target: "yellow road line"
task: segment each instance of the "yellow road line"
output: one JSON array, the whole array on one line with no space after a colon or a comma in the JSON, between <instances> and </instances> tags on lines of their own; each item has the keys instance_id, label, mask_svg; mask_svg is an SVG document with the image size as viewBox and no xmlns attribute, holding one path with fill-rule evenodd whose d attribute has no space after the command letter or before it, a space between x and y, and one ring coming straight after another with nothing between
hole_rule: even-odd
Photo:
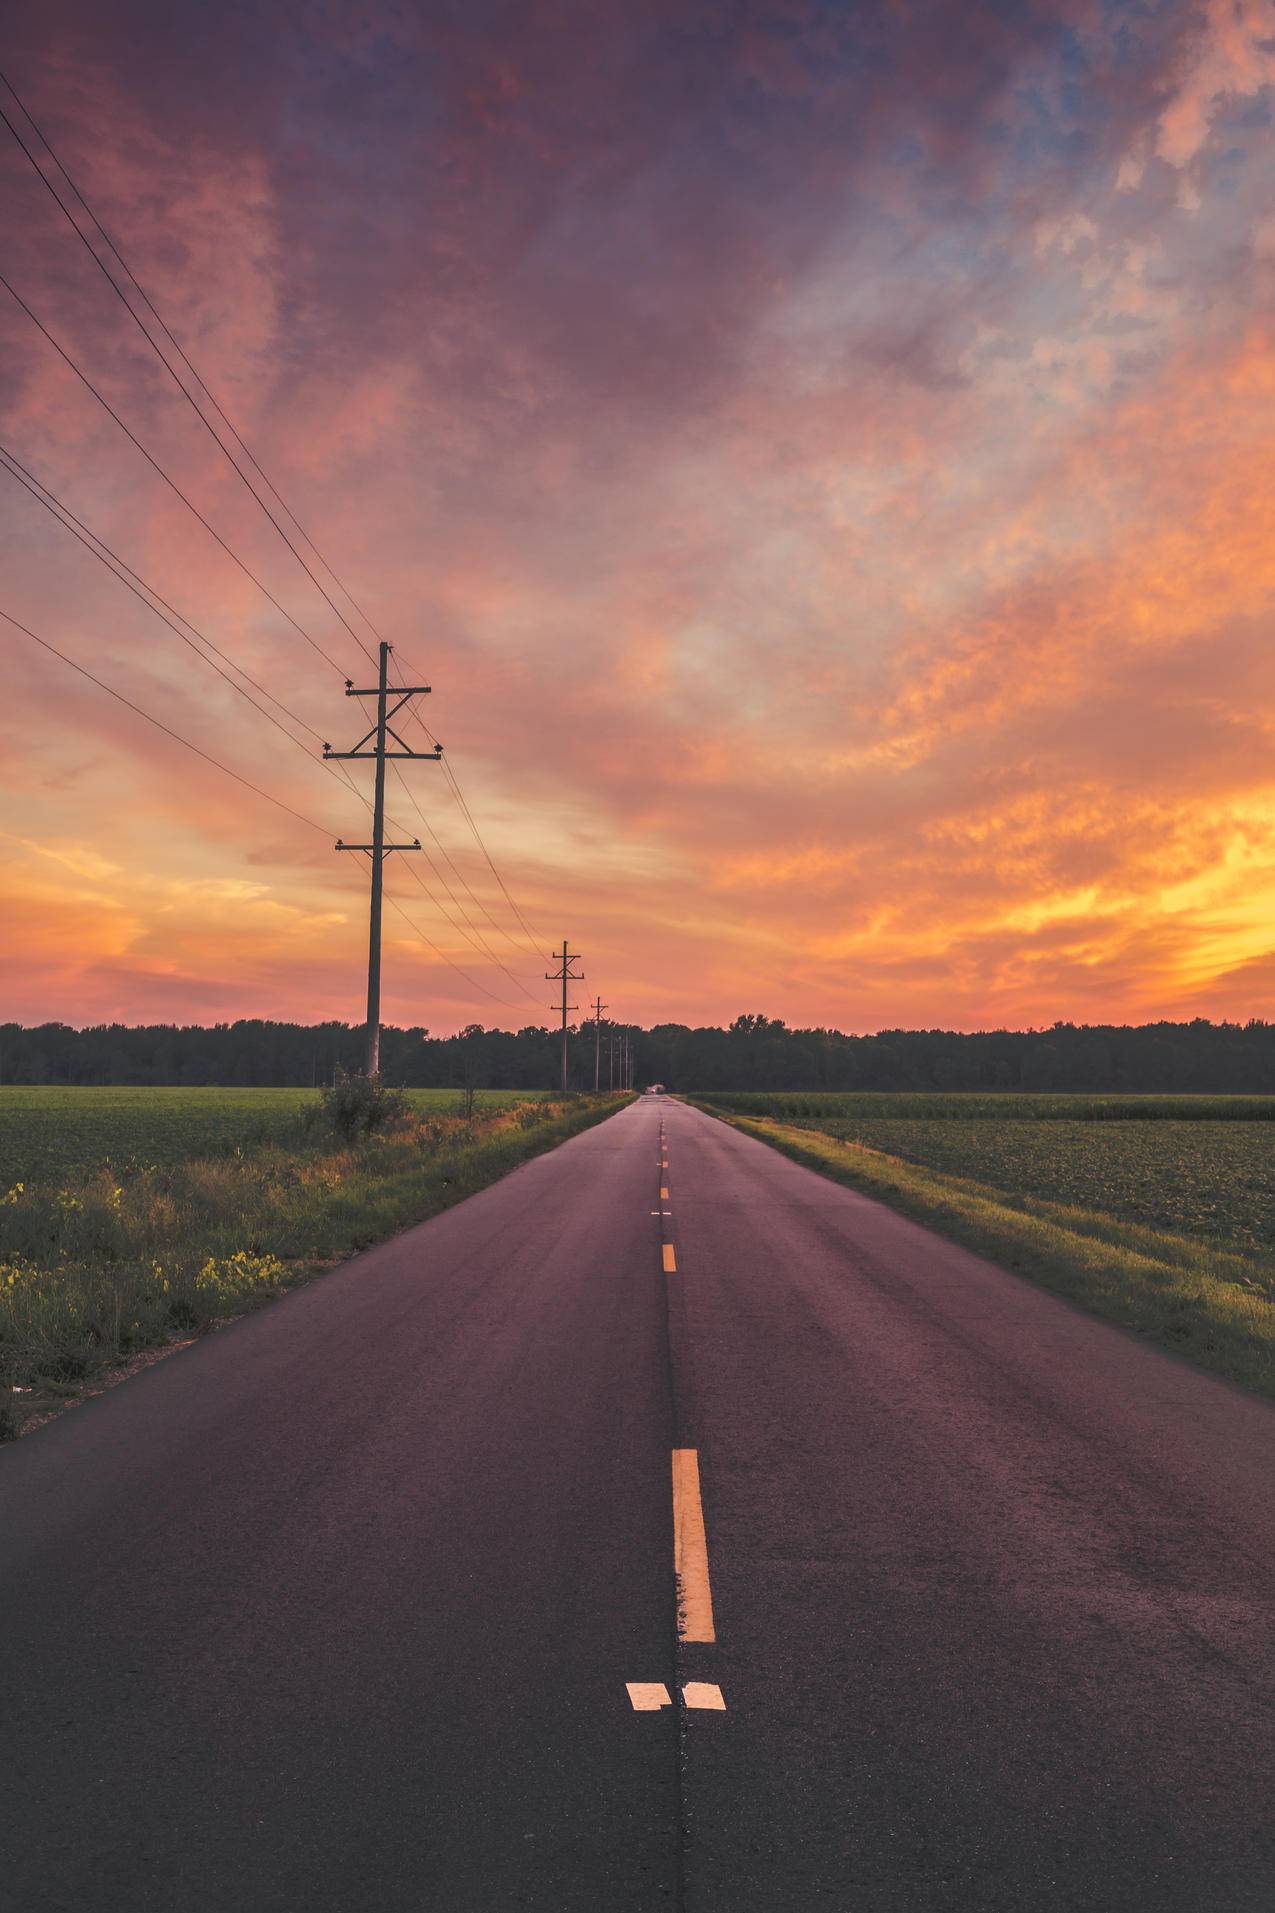
<instances>
[{"instance_id":1,"label":"yellow road line","mask_svg":"<svg viewBox=\"0 0 1275 1913\"><path fill-rule=\"evenodd\" d=\"M663 1251L663 1272L667 1274L677 1273L677 1268L673 1244L666 1243L662 1245Z\"/></svg>"},{"instance_id":2,"label":"yellow road line","mask_svg":"<svg viewBox=\"0 0 1275 1913\"><path fill-rule=\"evenodd\" d=\"M682 1691L685 1703L688 1708L706 1709L716 1711L725 1711L726 1704L719 1686L713 1683L699 1682L689 1682L683 1686Z\"/></svg>"},{"instance_id":3,"label":"yellow road line","mask_svg":"<svg viewBox=\"0 0 1275 1913\"><path fill-rule=\"evenodd\" d=\"M669 1191L667 1186L661 1186L660 1191L660 1200L669 1200Z\"/></svg>"},{"instance_id":4,"label":"yellow road line","mask_svg":"<svg viewBox=\"0 0 1275 1913\"><path fill-rule=\"evenodd\" d=\"M707 1547L700 1493L697 1451L693 1449L672 1450L672 1474L675 1556L679 1638L690 1642L714 1642L715 1634L708 1566Z\"/></svg>"}]
</instances>

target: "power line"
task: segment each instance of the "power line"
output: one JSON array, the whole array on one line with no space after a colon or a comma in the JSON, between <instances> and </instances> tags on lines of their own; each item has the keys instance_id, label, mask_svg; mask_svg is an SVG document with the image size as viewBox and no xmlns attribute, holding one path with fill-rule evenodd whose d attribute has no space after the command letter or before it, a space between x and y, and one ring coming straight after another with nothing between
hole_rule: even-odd
<instances>
[{"instance_id":1,"label":"power line","mask_svg":"<svg viewBox=\"0 0 1275 1913\"><path fill-rule=\"evenodd\" d=\"M461 933L511 980L529 1001L538 1001L491 947L458 898L430 853L421 846L427 862L458 912L474 934L471 938L463 928ZM393 765L394 774L421 822L439 849L443 848L415 794L408 785L398 767ZM413 875L419 877L415 867L411 867Z\"/></svg>"},{"instance_id":2,"label":"power line","mask_svg":"<svg viewBox=\"0 0 1275 1913\"><path fill-rule=\"evenodd\" d=\"M199 510L131 430L102 394L7 279L0 273L0 283L24 312L145 459L238 567L307 643L344 679L345 671L280 603Z\"/></svg>"},{"instance_id":3,"label":"power line","mask_svg":"<svg viewBox=\"0 0 1275 1913\"><path fill-rule=\"evenodd\" d=\"M374 662L365 642L350 624L241 467L124 292L10 118L0 106L0 116L63 213L67 221L133 321L224 456L356 644ZM252 457L242 439L146 294L82 192L6 76L0 73L0 79L15 101L149 310L243 450ZM287 505L275 491L279 504L287 511ZM326 569L331 570L308 538ZM290 511L298 530L303 530Z\"/></svg>"},{"instance_id":4,"label":"power line","mask_svg":"<svg viewBox=\"0 0 1275 1913\"><path fill-rule=\"evenodd\" d=\"M236 663L201 630L173 606L27 468L0 443L0 464L122 584L204 662L303 753L308 763L328 773L372 813L374 807L360 791L343 764L338 766L312 756L307 746L199 648L204 645L321 744L323 738L300 715ZM519 988L523 987L490 949L471 938L464 924L455 920L413 868L412 875L433 907L480 955L502 970Z\"/></svg>"},{"instance_id":5,"label":"power line","mask_svg":"<svg viewBox=\"0 0 1275 1913\"><path fill-rule=\"evenodd\" d=\"M269 477L154 304L84 194L8 78L0 72L0 79L154 320L283 511L360 618L379 639L380 634ZM131 302L13 121L0 107L0 116L32 167L139 330L231 466L354 641L370 660L371 653L252 483ZM7 280L0 281L126 435L227 554L279 612L334 669L342 668L278 601L168 475ZM534 950L537 940L494 863L453 769L444 763L447 784L500 889ZM471 898L497 932L518 947L477 896L413 798L426 829ZM482 941L484 953L530 998L519 980ZM430 858L432 868L463 915L463 908ZM429 741L438 742L415 712Z\"/></svg>"},{"instance_id":6,"label":"power line","mask_svg":"<svg viewBox=\"0 0 1275 1913\"><path fill-rule=\"evenodd\" d=\"M88 201L86 196L7 76L0 72L0 79L64 180L157 325L241 450L257 472L279 505L358 616L379 641L383 641L371 619L358 604L329 561L302 525L275 484L269 477L160 313L124 257L119 247ZM351 637L371 662L375 662L365 642L355 630L312 569L242 468L204 411L196 396L189 389L174 366L81 226L78 220L16 125L0 106L0 116L37 175L55 201L70 226L137 327L228 462ZM514 915L535 949L538 941L505 884L482 838L455 773L448 764L445 768L446 778L454 798ZM510 942L515 943L497 923L462 876L448 853L443 851L457 876L494 928ZM272 603L310 642L314 642L267 591ZM417 716L431 742L437 741ZM443 847L430 826L430 833L442 851ZM211 532L213 528L197 514ZM264 587L253 577L254 582L264 591Z\"/></svg>"},{"instance_id":7,"label":"power line","mask_svg":"<svg viewBox=\"0 0 1275 1913\"><path fill-rule=\"evenodd\" d=\"M331 667L344 677L341 667L292 616L216 530L131 430L92 382L6 278L0 273L0 283L37 327L59 355L158 474L233 561L274 607ZM502 890L510 896L488 853L449 766L445 765L448 781L456 793L463 812ZM422 721L422 727L430 741L436 744L437 740ZM525 920L517 913L525 928Z\"/></svg>"},{"instance_id":8,"label":"power line","mask_svg":"<svg viewBox=\"0 0 1275 1913\"><path fill-rule=\"evenodd\" d=\"M504 938L515 951L521 948L519 942L493 918L482 899L477 895L441 840L421 807L417 803L416 808L421 822L462 887L496 933ZM427 737L433 742L432 735L422 721L421 727ZM449 895L454 895L448 885ZM459 899L454 899L460 909ZM445 881L439 872L440 881Z\"/></svg>"},{"instance_id":9,"label":"power line","mask_svg":"<svg viewBox=\"0 0 1275 1913\"><path fill-rule=\"evenodd\" d=\"M0 616L38 645L87 679L97 687L214 767L304 824L326 836L331 834L326 828L246 778L167 725L63 652L31 630L10 614L0 609Z\"/></svg>"},{"instance_id":10,"label":"power line","mask_svg":"<svg viewBox=\"0 0 1275 1913\"><path fill-rule=\"evenodd\" d=\"M331 841L332 829L307 816L238 772L168 725L5 611L0 607L0 617L98 688L170 738L244 787ZM510 1008L516 1007L474 978L442 950L415 922L395 899L389 898L390 904L409 926L418 939L474 989L490 999Z\"/></svg>"},{"instance_id":11,"label":"power line","mask_svg":"<svg viewBox=\"0 0 1275 1913\"><path fill-rule=\"evenodd\" d=\"M318 732L233 660L168 601L66 506L64 502L28 470L4 445L0 443L0 464L68 531L187 646L309 757L306 746L199 647L204 646L321 743Z\"/></svg>"},{"instance_id":12,"label":"power line","mask_svg":"<svg viewBox=\"0 0 1275 1913\"><path fill-rule=\"evenodd\" d=\"M538 952L539 942L504 881L480 832L454 771L445 758L444 773L455 800L477 843L500 889L527 938L532 952ZM430 741L437 742L425 721L418 713L416 720ZM411 672L415 669L405 657L402 666Z\"/></svg>"}]
</instances>

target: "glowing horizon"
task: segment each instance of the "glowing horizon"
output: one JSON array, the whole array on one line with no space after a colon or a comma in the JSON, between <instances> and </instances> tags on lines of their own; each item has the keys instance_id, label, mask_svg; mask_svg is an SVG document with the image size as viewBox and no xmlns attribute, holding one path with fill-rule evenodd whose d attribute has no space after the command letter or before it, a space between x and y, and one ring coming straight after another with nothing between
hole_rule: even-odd
<instances>
[{"instance_id":1,"label":"glowing horizon","mask_svg":"<svg viewBox=\"0 0 1275 1913\"><path fill-rule=\"evenodd\" d=\"M533 953L434 765L404 771L453 863L390 868L389 893L471 979L442 964L386 912L383 1019L448 1030L550 1021L550 947L567 933L587 980L624 1022L724 1023L751 1009L803 1026L983 1028L1267 1015L1275 965L1275 723L1269 607L1275 584L1275 215L1270 210L1275 0L1204 0L1200 6L887 4L858 11L802 0L643 9L478 5L425 18L305 5L285 23L255 8L15 2L5 63L16 88L270 477L412 671L504 879L544 944ZM203 666L3 471L3 608L207 751L323 826L313 833L192 756L4 626L4 1021L360 1020L366 950L366 874L330 847L361 832L362 809ZM6 276L201 510L336 662L329 667L227 560L0 288L5 445L201 630L334 744L358 734L340 679L369 665L210 442L2 126ZM474 950L455 925L461 913L507 967ZM421 825L391 779L391 806L412 835Z\"/></svg>"}]
</instances>

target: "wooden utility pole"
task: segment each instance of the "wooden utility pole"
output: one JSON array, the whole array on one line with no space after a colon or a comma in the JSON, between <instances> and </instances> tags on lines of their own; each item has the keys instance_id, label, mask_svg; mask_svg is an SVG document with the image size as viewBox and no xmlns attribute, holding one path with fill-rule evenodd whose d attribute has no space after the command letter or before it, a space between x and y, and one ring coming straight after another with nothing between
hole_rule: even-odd
<instances>
[{"instance_id":1,"label":"wooden utility pole","mask_svg":"<svg viewBox=\"0 0 1275 1913\"><path fill-rule=\"evenodd\" d=\"M594 1004L595 1018L595 1095L600 1090L600 1020L602 1011L609 1006L602 1003L600 996Z\"/></svg>"},{"instance_id":2,"label":"wooden utility pole","mask_svg":"<svg viewBox=\"0 0 1275 1913\"><path fill-rule=\"evenodd\" d=\"M335 752L325 742L323 757L330 760L376 760L373 814L373 840L371 844L347 844L338 838L336 848L371 854L371 883L367 1011L366 1075L371 1078L379 1076L381 936L384 857L392 852L421 849L419 837L409 844L385 843L384 804L385 765L387 758L428 759L435 762L443 752L440 743L430 752L411 751L392 728L390 720L415 696L430 694L430 687L394 687L397 701L388 709L388 663L391 647L383 641L379 647L379 686L359 689L346 680L346 697L377 697L377 721L351 751ZM398 749L387 748L387 737L391 738Z\"/></svg>"},{"instance_id":3,"label":"wooden utility pole","mask_svg":"<svg viewBox=\"0 0 1275 1913\"><path fill-rule=\"evenodd\" d=\"M561 1008L562 1028L562 1089L565 1094L568 1088L568 1011L576 1009L577 1005L568 1003L568 982L585 980L584 976L570 970L571 963L579 959L579 953L570 953L565 938L560 955L561 968L545 974L545 980L561 980L562 986Z\"/></svg>"}]
</instances>

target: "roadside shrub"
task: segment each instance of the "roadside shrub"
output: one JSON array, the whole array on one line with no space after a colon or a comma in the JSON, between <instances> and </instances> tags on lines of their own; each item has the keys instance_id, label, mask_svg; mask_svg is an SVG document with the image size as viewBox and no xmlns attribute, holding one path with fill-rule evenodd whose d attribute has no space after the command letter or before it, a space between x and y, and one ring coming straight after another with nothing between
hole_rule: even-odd
<instances>
[{"instance_id":1,"label":"roadside shrub","mask_svg":"<svg viewBox=\"0 0 1275 1913\"><path fill-rule=\"evenodd\" d=\"M381 1079L341 1072L335 1084L322 1092L319 1105L323 1118L338 1136L347 1141L382 1130L400 1127L407 1119L409 1111L403 1092L382 1086Z\"/></svg>"}]
</instances>

